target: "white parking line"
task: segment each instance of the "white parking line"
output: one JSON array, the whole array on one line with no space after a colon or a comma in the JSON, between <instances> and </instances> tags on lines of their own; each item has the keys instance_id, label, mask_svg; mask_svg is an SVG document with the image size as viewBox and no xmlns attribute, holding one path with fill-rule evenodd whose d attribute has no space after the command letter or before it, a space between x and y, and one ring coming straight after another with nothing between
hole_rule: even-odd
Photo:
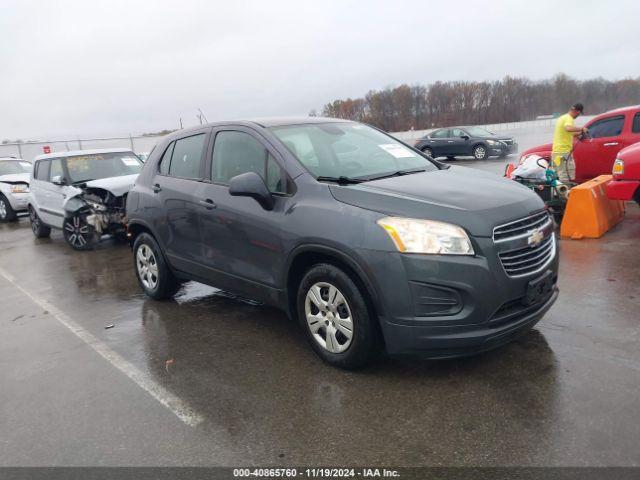
<instances>
[{"instance_id":1,"label":"white parking line","mask_svg":"<svg viewBox=\"0 0 640 480\"><path fill-rule=\"evenodd\" d=\"M39 297L19 285L11 274L0 268L0 275L39 306L45 310L63 325L105 359L113 366L122 372L164 406L172 412L183 422L189 426L194 427L203 422L204 417L195 412L179 398L154 381L85 329L47 300Z\"/></svg>"}]
</instances>

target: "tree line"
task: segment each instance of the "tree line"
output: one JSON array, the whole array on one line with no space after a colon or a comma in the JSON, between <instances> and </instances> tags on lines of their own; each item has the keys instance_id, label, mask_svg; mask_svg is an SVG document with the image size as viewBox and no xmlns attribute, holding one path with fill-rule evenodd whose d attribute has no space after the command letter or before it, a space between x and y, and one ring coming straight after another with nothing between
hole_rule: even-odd
<instances>
[{"instance_id":1,"label":"tree line","mask_svg":"<svg viewBox=\"0 0 640 480\"><path fill-rule=\"evenodd\" d=\"M323 116L354 120L371 124L387 131L402 131L456 125L486 124L532 120L539 116L566 111L575 102L583 102L586 114L597 114L613 108L640 103L640 78L611 81L601 78L578 80L561 73L550 79L536 81L525 78L506 77L497 81L440 81L427 85L403 85L370 91L362 98L338 100L326 104L321 111ZM317 115L314 110L309 115Z\"/></svg>"}]
</instances>

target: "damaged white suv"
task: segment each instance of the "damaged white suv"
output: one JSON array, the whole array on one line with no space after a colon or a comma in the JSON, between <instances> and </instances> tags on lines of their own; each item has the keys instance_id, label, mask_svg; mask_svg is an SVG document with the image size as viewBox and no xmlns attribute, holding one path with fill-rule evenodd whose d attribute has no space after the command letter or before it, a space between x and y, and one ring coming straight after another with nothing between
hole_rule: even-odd
<instances>
[{"instance_id":1,"label":"damaged white suv","mask_svg":"<svg viewBox=\"0 0 640 480\"><path fill-rule=\"evenodd\" d=\"M18 214L26 211L29 192L29 173L31 170L31 163L12 157L0 157L0 222L9 222L17 220Z\"/></svg>"},{"instance_id":2,"label":"damaged white suv","mask_svg":"<svg viewBox=\"0 0 640 480\"><path fill-rule=\"evenodd\" d=\"M125 237L125 212L126 196L133 185L143 164L134 153L126 149L101 149L51 153L39 156L34 159L30 185L31 194L27 204L34 235L39 238L49 236L51 228L62 229L65 240L75 250L89 250L106 234Z\"/></svg>"}]
</instances>

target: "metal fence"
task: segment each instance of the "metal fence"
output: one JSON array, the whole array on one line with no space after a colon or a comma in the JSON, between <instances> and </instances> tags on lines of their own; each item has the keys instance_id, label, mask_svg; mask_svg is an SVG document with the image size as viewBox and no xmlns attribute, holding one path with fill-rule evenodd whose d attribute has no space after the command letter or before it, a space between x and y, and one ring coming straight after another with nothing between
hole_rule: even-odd
<instances>
[{"instance_id":1,"label":"metal fence","mask_svg":"<svg viewBox=\"0 0 640 480\"><path fill-rule=\"evenodd\" d=\"M145 153L150 151L156 144L162 136L132 136L128 137L96 138L66 140L46 141L15 143L0 144L0 157L9 156L20 158L30 161L37 156L46 152L46 146L51 153L79 150L106 148L128 148L137 153Z\"/></svg>"},{"instance_id":2,"label":"metal fence","mask_svg":"<svg viewBox=\"0 0 640 480\"><path fill-rule=\"evenodd\" d=\"M127 137L97 138L16 143L0 144L0 156L12 156L30 161L38 155L45 153L45 147L49 148L51 153L75 150L105 148L129 148L136 153L150 152L162 136L131 136ZM539 120L482 125L481 126L491 131L510 131L524 129L551 129L555 123L555 119L541 119ZM416 130L401 132L393 132L392 135L401 140L410 143L417 140L436 128L425 130ZM578 124L582 124L594 117L592 116L580 117Z\"/></svg>"}]
</instances>

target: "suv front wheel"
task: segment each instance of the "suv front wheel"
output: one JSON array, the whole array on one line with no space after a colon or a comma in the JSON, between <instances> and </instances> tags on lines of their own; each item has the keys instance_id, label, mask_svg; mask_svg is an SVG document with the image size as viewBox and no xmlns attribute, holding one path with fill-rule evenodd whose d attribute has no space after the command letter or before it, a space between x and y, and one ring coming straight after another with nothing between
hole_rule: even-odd
<instances>
[{"instance_id":1,"label":"suv front wheel","mask_svg":"<svg viewBox=\"0 0 640 480\"><path fill-rule=\"evenodd\" d=\"M6 197L2 194L0 194L0 222L11 222L16 220L17 216L10 203Z\"/></svg>"},{"instance_id":2,"label":"suv front wheel","mask_svg":"<svg viewBox=\"0 0 640 480\"><path fill-rule=\"evenodd\" d=\"M307 334L309 341L316 352L324 361L334 366L345 369L354 369L367 364L378 351L377 330L364 297L359 288L343 270L330 264L320 264L311 268L304 276L298 288L297 303L298 316Z\"/></svg>"},{"instance_id":3,"label":"suv front wheel","mask_svg":"<svg viewBox=\"0 0 640 480\"><path fill-rule=\"evenodd\" d=\"M63 224L63 235L68 244L75 250L83 251L92 249L94 245L98 242L99 236L94 227L88 224L85 218L81 215L76 214L71 217L65 218Z\"/></svg>"}]
</instances>

